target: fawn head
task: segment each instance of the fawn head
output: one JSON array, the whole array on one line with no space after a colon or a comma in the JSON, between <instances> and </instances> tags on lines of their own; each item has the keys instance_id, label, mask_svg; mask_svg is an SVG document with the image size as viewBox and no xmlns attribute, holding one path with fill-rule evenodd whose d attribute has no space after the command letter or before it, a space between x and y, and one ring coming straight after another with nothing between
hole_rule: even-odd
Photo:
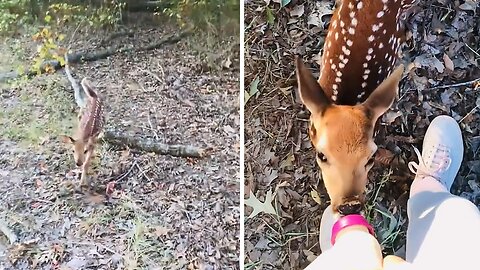
<instances>
[{"instance_id":1,"label":"fawn head","mask_svg":"<svg viewBox=\"0 0 480 270\"><path fill-rule=\"evenodd\" d=\"M375 125L378 118L390 108L398 92L398 85L403 72L403 65L399 66L395 71L380 84L364 102L353 106L334 104L324 92L309 70L305 66L298 56L296 62L296 73L300 98L311 114L310 119L309 135L316 152L316 160L321 170L323 180L331 201L333 211L343 214L359 213L363 207L365 198L365 192L367 181L367 174L373 165L375 154L378 148L373 139Z\"/></svg>"},{"instance_id":2,"label":"fawn head","mask_svg":"<svg viewBox=\"0 0 480 270\"><path fill-rule=\"evenodd\" d=\"M84 164L86 155L90 149L88 142L83 141L85 140L79 139L75 139L69 136L63 135L62 137L62 141L71 145L73 149L73 152L75 163L78 167L82 166Z\"/></svg>"}]
</instances>

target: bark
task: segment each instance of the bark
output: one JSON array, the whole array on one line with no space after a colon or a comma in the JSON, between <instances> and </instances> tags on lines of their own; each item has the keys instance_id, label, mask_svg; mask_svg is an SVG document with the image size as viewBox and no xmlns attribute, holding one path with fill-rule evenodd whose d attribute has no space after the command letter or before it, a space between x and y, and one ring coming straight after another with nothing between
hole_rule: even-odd
<instances>
[{"instance_id":1,"label":"bark","mask_svg":"<svg viewBox=\"0 0 480 270\"><path fill-rule=\"evenodd\" d=\"M205 151L202 149L194 146L186 145L176 145L164 144L151 139L142 138L126 135L122 132L113 130L107 130L104 134L103 139L109 143L116 145L125 146L125 145L133 149L137 149L146 152L152 152L163 155L170 155L180 157L195 157L197 158L205 156Z\"/></svg>"}]
</instances>

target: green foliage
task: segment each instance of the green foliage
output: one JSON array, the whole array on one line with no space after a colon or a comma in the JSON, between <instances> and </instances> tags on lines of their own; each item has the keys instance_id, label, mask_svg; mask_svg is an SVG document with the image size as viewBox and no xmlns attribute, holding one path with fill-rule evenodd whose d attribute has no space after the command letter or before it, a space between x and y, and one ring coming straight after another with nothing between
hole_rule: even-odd
<instances>
[{"instance_id":1,"label":"green foliage","mask_svg":"<svg viewBox=\"0 0 480 270\"><path fill-rule=\"evenodd\" d=\"M53 4L49 6L45 16L45 21L48 23L53 23L59 26L71 22L77 23L84 22L93 27L102 27L107 28L114 27L121 19L121 13L125 4L113 2L113 3L105 5L101 7L94 7L92 8L86 5L73 5L66 3Z\"/></svg>"},{"instance_id":2,"label":"green foliage","mask_svg":"<svg viewBox=\"0 0 480 270\"><path fill-rule=\"evenodd\" d=\"M44 16L44 25L38 33L33 36L33 39L39 43L37 50L37 54L34 60L33 70L39 73L44 70L48 73L55 71L53 67L48 65L41 65L47 60L55 60L59 61L61 65L64 65L64 56L66 49L60 45L66 36L61 32L67 24L74 24L85 23L92 27L112 27L116 25L121 18L121 11L124 5L115 3L97 8L91 8L87 6L79 5L74 5L66 3L56 3L48 6Z\"/></svg>"},{"instance_id":3,"label":"green foliage","mask_svg":"<svg viewBox=\"0 0 480 270\"><path fill-rule=\"evenodd\" d=\"M200 29L226 32L232 32L235 34L239 31L235 28L239 28L240 14L240 0L180 0L175 3L173 7L164 10L165 13L170 16L176 18L181 25L192 25Z\"/></svg>"},{"instance_id":4,"label":"green foliage","mask_svg":"<svg viewBox=\"0 0 480 270\"><path fill-rule=\"evenodd\" d=\"M29 20L30 5L29 7L30 1L28 0L0 0L0 33L4 33L9 32L13 30L18 26L23 24Z\"/></svg>"},{"instance_id":5,"label":"green foliage","mask_svg":"<svg viewBox=\"0 0 480 270\"><path fill-rule=\"evenodd\" d=\"M55 71L52 66L48 65L42 67L42 63L46 60L51 60L53 59L59 61L61 65L64 65L64 58L65 50L58 45L65 37L63 34L59 34L55 31L51 31L49 27L45 27L38 33L33 36L33 39L40 42L40 44L37 48L38 55L35 57L34 62L33 68L39 75L43 67L47 73L52 73Z\"/></svg>"}]
</instances>

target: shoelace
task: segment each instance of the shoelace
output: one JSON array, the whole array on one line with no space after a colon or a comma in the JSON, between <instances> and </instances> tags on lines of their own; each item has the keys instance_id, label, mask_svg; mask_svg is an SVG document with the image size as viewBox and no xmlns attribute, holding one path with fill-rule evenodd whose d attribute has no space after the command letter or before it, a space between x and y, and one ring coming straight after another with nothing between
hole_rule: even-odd
<instances>
[{"instance_id":1,"label":"shoelace","mask_svg":"<svg viewBox=\"0 0 480 270\"><path fill-rule=\"evenodd\" d=\"M440 174L447 170L451 163L451 161L448 148L442 145L438 145L434 152L432 157L431 164L427 167L421 154L419 150L414 147L414 150L420 162L416 163L412 161L408 163L408 167L412 173L419 175L426 176L430 176L440 181Z\"/></svg>"}]
</instances>

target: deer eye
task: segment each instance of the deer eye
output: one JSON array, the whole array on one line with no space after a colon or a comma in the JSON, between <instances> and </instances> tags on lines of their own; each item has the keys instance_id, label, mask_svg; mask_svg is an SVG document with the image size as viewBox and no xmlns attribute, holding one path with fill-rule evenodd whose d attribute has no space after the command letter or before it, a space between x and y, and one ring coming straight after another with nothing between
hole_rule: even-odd
<instances>
[{"instance_id":1,"label":"deer eye","mask_svg":"<svg viewBox=\"0 0 480 270\"><path fill-rule=\"evenodd\" d=\"M327 158L326 157L323 153L319 152L316 153L316 158L322 162L322 163L326 163L327 162Z\"/></svg>"},{"instance_id":2,"label":"deer eye","mask_svg":"<svg viewBox=\"0 0 480 270\"><path fill-rule=\"evenodd\" d=\"M84 154L87 154L88 150L87 148L85 151L84 149Z\"/></svg>"}]
</instances>

